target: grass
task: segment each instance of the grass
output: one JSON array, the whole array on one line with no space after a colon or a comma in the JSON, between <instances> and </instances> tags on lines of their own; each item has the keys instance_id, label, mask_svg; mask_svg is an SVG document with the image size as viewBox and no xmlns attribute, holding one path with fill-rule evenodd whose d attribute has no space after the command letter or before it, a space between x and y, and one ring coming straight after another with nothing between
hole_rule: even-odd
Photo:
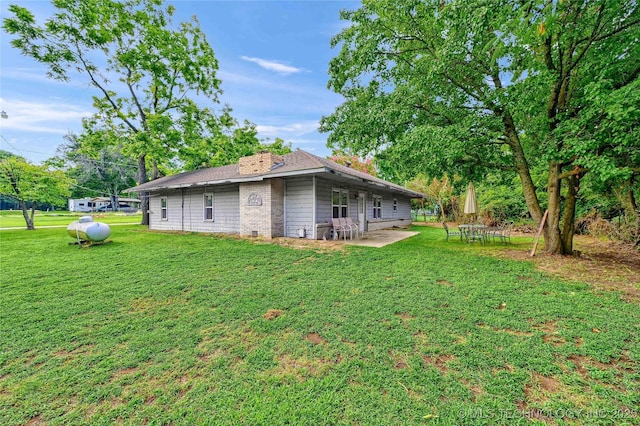
<instances>
[{"instance_id":1,"label":"grass","mask_svg":"<svg viewBox=\"0 0 640 426\"><path fill-rule=\"evenodd\" d=\"M94 217L94 220L109 224L140 223L141 219L141 214L107 213L79 213L63 211L47 212L36 211L34 218L34 227L53 226L67 226L73 221L83 216L90 215ZM9 228L13 227L20 228L27 228L21 211L3 211L0 215L0 228Z\"/></svg>"},{"instance_id":2,"label":"grass","mask_svg":"<svg viewBox=\"0 0 640 426\"><path fill-rule=\"evenodd\" d=\"M209 235L152 233L138 226L120 226L112 231L113 243L79 250L60 229L0 232L0 424L143 424L455 424L640 424L640 310L637 304L623 301L617 292L596 291L585 283L560 281L535 270L532 264L485 256L482 247L444 241L442 230L419 226L417 236L382 249L350 247L343 250L297 249Z\"/></svg>"}]
</instances>

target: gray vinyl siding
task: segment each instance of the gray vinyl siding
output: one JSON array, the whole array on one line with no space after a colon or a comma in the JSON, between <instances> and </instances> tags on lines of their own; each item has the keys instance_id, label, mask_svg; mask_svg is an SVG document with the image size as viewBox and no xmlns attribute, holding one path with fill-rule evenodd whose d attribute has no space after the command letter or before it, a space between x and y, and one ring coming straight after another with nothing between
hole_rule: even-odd
<instances>
[{"instance_id":1,"label":"gray vinyl siding","mask_svg":"<svg viewBox=\"0 0 640 426\"><path fill-rule=\"evenodd\" d=\"M181 201L181 195L179 191L177 194L172 190L171 192L163 192L152 194L151 193L149 201L150 223L150 229L161 230L182 230ZM161 220L161 197L167 197L167 220Z\"/></svg>"},{"instance_id":2,"label":"gray vinyl siding","mask_svg":"<svg viewBox=\"0 0 640 426\"><path fill-rule=\"evenodd\" d=\"M316 219L317 223L331 223L333 215L332 212L332 193L333 189L348 190L348 216L357 222L357 200L356 195L358 192L358 187L350 187L342 183L333 182L328 180L318 178L316 185Z\"/></svg>"},{"instance_id":3,"label":"gray vinyl siding","mask_svg":"<svg viewBox=\"0 0 640 426\"><path fill-rule=\"evenodd\" d=\"M300 228L305 228L307 237L312 239L314 226L313 219L313 177L305 177L303 178L291 178L286 180L285 189L285 237L298 237L297 230Z\"/></svg>"},{"instance_id":4,"label":"gray vinyl siding","mask_svg":"<svg viewBox=\"0 0 640 426\"><path fill-rule=\"evenodd\" d=\"M332 190L335 186L329 181L318 178L316 180L316 223L331 223L332 215L332 201L331 203Z\"/></svg>"},{"instance_id":5,"label":"gray vinyl siding","mask_svg":"<svg viewBox=\"0 0 640 426\"><path fill-rule=\"evenodd\" d=\"M297 237L297 230L302 227L306 229L308 238L312 238L316 223L331 223L332 215L332 189L348 190L348 214L354 221L358 220L357 195L360 191L366 193L366 217L368 222L377 224L378 229L384 225L383 221L391 223L395 220L411 220L411 214L409 197L378 188L373 188L353 182L338 182L316 176L315 223L314 222L313 177L291 177L285 181L285 236L290 237ZM235 234L240 232L240 210L239 185L229 185L191 188L183 190L175 190L152 193L150 197L150 229L165 230L225 233ZM204 193L213 193L213 221L204 221ZM382 196L382 219L373 219L372 195ZM167 220L161 220L160 197L167 196L168 207ZM397 212L393 212L393 197L397 199Z\"/></svg>"},{"instance_id":6,"label":"gray vinyl siding","mask_svg":"<svg viewBox=\"0 0 640 426\"><path fill-rule=\"evenodd\" d=\"M374 221L379 219L373 219L373 197L374 195L382 197L382 216L381 220L402 219L411 219L411 209L410 198L401 195L397 195L390 192L382 191L376 191L367 197L367 211L366 215L368 220ZM393 198L397 199L397 211L393 212Z\"/></svg>"},{"instance_id":7,"label":"gray vinyl siding","mask_svg":"<svg viewBox=\"0 0 640 426\"><path fill-rule=\"evenodd\" d=\"M169 230L224 233L239 233L239 190L237 185L230 186L186 189L153 194L150 199L150 229ZM213 194L213 222L204 220L204 192ZM162 196L167 196L167 220L160 220L160 200ZM184 195L184 211L182 207Z\"/></svg>"},{"instance_id":8,"label":"gray vinyl siding","mask_svg":"<svg viewBox=\"0 0 640 426\"><path fill-rule=\"evenodd\" d=\"M397 200L398 200L397 211L393 216L394 219L411 219L411 202L409 197L403 196L396 196ZM393 209L393 203L390 208Z\"/></svg>"}]
</instances>

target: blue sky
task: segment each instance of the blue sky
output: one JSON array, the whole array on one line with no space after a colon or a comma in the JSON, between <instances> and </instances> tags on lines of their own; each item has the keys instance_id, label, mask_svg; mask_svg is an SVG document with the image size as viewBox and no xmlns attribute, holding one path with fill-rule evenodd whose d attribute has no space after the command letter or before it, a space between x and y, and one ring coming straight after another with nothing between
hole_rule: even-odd
<instances>
[{"instance_id":1,"label":"blue sky","mask_svg":"<svg viewBox=\"0 0 640 426\"><path fill-rule=\"evenodd\" d=\"M169 2L177 8L174 22L185 21L195 14L219 62L218 76L222 81L223 94L220 100L233 108L233 115L240 121L247 119L257 125L260 138L281 138L298 148L323 156L331 154L326 145L327 135L316 131L321 117L332 113L342 101L341 97L327 89L329 60L339 52L330 48L330 39L347 24L339 19L340 9L356 9L360 4L356 1L216 1L175 1ZM10 37L3 33L0 43L0 107L9 117L0 121L0 148L23 156L37 164L54 155L66 132L81 130L81 118L92 113L91 98L93 92L84 79L65 83L46 79L45 68L10 46ZM53 9L48 1L18 1L42 20L49 16ZM7 16L10 2L2 0L0 14L2 18Z\"/></svg>"}]
</instances>

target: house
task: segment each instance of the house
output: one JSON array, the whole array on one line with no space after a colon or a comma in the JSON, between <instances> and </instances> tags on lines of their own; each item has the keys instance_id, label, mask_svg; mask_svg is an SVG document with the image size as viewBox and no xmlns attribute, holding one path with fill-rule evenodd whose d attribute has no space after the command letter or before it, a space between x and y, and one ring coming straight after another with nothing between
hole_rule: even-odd
<instances>
[{"instance_id":1,"label":"house","mask_svg":"<svg viewBox=\"0 0 640 426\"><path fill-rule=\"evenodd\" d=\"M236 164L187 172L157 179L129 189L126 192L148 193L149 199L149 229L238 234L242 236L279 237L304 237L310 239L331 238L332 218L350 216L364 232L395 226L408 226L411 222L411 198L423 198L424 195L304 151L296 151L282 156L267 152L243 158Z\"/></svg>"}]
</instances>

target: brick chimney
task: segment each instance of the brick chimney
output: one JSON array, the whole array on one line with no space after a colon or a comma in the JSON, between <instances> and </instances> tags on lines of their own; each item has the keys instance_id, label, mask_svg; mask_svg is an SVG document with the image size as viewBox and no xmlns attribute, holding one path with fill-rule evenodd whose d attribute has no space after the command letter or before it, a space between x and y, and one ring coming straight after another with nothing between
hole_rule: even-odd
<instances>
[{"instance_id":1,"label":"brick chimney","mask_svg":"<svg viewBox=\"0 0 640 426\"><path fill-rule=\"evenodd\" d=\"M270 172L273 166L283 161L283 157L266 151L264 151L252 156L242 157L239 161L239 173L243 175L260 174Z\"/></svg>"}]
</instances>

